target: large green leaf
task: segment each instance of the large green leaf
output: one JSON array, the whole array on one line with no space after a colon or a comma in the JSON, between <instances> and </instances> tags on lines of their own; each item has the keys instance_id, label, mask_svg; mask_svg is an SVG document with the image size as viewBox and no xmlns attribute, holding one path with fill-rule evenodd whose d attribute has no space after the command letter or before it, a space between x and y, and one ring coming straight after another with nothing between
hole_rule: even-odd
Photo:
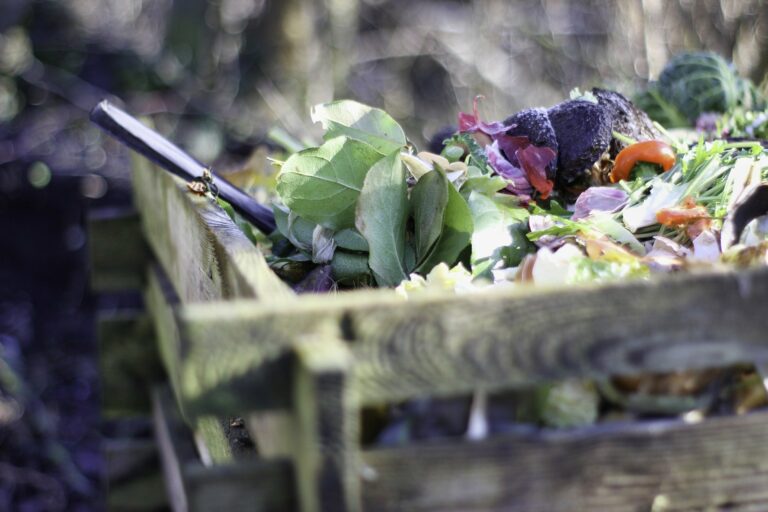
<instances>
[{"instance_id":1,"label":"large green leaf","mask_svg":"<svg viewBox=\"0 0 768 512\"><path fill-rule=\"evenodd\" d=\"M382 156L368 144L341 136L329 140L317 148L310 148L294 154L285 162L277 178L277 191L285 204L297 215L331 229L338 230L354 226L356 204L367 172Z\"/></svg>"},{"instance_id":2,"label":"large green leaf","mask_svg":"<svg viewBox=\"0 0 768 512\"><path fill-rule=\"evenodd\" d=\"M448 198L444 213L442 224L442 230L439 238L426 258L419 264L417 271L423 274L427 273L436 265L443 262L452 267L461 253L470 242L474 226L472 214L466 201L462 196L439 170L429 174L440 174L445 182Z\"/></svg>"},{"instance_id":3,"label":"large green leaf","mask_svg":"<svg viewBox=\"0 0 768 512\"><path fill-rule=\"evenodd\" d=\"M410 199L415 228L415 247L417 260L420 261L424 259L440 236L443 229L443 219L448 201L448 191L449 183L445 176L439 171L431 171L422 176L411 191Z\"/></svg>"},{"instance_id":4,"label":"large green leaf","mask_svg":"<svg viewBox=\"0 0 768 512\"><path fill-rule=\"evenodd\" d=\"M313 122L320 122L326 131L324 138L328 139L342 135L369 144L382 154L388 154L405 146L406 138L404 131L400 126L391 116L381 109L375 108L350 100L340 100L334 102L316 105L311 111L311 118Z\"/></svg>"},{"instance_id":5,"label":"large green leaf","mask_svg":"<svg viewBox=\"0 0 768 512\"><path fill-rule=\"evenodd\" d=\"M396 286L407 277L404 264L405 252L405 230L408 213L406 186L406 174L400 158L398 150L381 159L373 165L366 176L358 202L357 219L357 228L369 243L369 265L379 286Z\"/></svg>"},{"instance_id":6,"label":"large green leaf","mask_svg":"<svg viewBox=\"0 0 768 512\"><path fill-rule=\"evenodd\" d=\"M496 202L491 198L477 191L472 191L469 196L468 204L474 223L474 229L471 236L472 250L471 261L473 269L473 274L479 274L488 269L504 256L503 249L517 244L518 240L510 226L523 221L528 213L522 208L509 208Z\"/></svg>"}]
</instances>

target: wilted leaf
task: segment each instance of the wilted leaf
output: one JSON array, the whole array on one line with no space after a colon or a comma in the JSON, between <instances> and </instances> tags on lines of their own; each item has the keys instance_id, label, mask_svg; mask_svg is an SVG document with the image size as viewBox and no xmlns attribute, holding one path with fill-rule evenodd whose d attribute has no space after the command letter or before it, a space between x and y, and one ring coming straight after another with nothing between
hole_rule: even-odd
<instances>
[{"instance_id":1,"label":"wilted leaf","mask_svg":"<svg viewBox=\"0 0 768 512\"><path fill-rule=\"evenodd\" d=\"M332 259L337 246L333 236L333 230L317 225L313 231L312 242L312 262L320 264L329 263Z\"/></svg>"}]
</instances>

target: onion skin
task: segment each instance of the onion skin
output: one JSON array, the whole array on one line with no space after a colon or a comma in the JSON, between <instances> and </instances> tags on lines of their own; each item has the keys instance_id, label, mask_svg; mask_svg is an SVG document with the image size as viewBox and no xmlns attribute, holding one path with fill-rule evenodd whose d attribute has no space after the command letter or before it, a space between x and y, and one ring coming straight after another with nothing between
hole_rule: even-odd
<instances>
[{"instance_id":1,"label":"onion skin","mask_svg":"<svg viewBox=\"0 0 768 512\"><path fill-rule=\"evenodd\" d=\"M676 155L674 149L668 144L659 140L649 140L635 143L620 151L615 160L613 169L611 170L610 179L612 183L628 179L632 170L637 163L642 162L657 164L661 166L665 172L670 170L674 166L676 159Z\"/></svg>"}]
</instances>

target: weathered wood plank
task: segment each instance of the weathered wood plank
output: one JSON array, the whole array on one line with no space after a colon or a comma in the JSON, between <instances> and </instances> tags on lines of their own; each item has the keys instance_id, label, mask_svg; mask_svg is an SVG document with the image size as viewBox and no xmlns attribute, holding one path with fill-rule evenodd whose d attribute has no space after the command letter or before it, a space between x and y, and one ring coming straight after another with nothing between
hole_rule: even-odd
<instances>
[{"instance_id":1,"label":"weathered wood plank","mask_svg":"<svg viewBox=\"0 0 768 512\"><path fill-rule=\"evenodd\" d=\"M136 289L137 290L143 287L146 266L149 260L150 254L142 233L139 216L134 210L116 209L102 209L91 212L88 219L88 251L90 263L90 275L91 289L97 292L103 292Z\"/></svg>"},{"instance_id":2,"label":"weathered wood plank","mask_svg":"<svg viewBox=\"0 0 768 512\"><path fill-rule=\"evenodd\" d=\"M97 335L99 342L100 373L102 392L102 411L107 416L115 416L149 414L151 410L151 388L165 377L159 357L151 318L143 312L131 311L99 316L97 322Z\"/></svg>"},{"instance_id":3,"label":"weathered wood plank","mask_svg":"<svg viewBox=\"0 0 768 512\"><path fill-rule=\"evenodd\" d=\"M133 156L135 201L142 214L143 227L147 238L178 296L180 302L192 302L241 297L269 300L293 297L291 290L270 271L261 253L236 226L222 209L208 199L195 196L189 193L182 181L155 167L141 156ZM281 437L281 433L269 428L253 428L256 442L268 452L271 448L287 444ZM176 364L166 348L164 352L166 366L172 370ZM163 338L166 344L172 343L174 327L166 324L165 331L171 336ZM247 385L243 392L257 392L256 388ZM258 421L259 413L254 413L251 417ZM162 318L169 320L173 315L165 314ZM213 433L210 427L203 432ZM231 412L239 415L243 411Z\"/></svg>"},{"instance_id":4,"label":"weathered wood plank","mask_svg":"<svg viewBox=\"0 0 768 512\"><path fill-rule=\"evenodd\" d=\"M223 424L224 420L214 416L202 416L195 421L194 435L197 446L198 453L201 455L201 459L205 465L221 464L233 461L233 454Z\"/></svg>"},{"instance_id":5,"label":"weathered wood plank","mask_svg":"<svg viewBox=\"0 0 768 512\"><path fill-rule=\"evenodd\" d=\"M670 421L618 425L575 430L501 436L477 443L455 440L363 452L369 478L363 487L365 512L407 511L474 512L570 512L576 510L623 512L645 511L768 510L768 412L739 417L709 418L698 424Z\"/></svg>"},{"instance_id":6,"label":"weathered wood plank","mask_svg":"<svg viewBox=\"0 0 768 512\"><path fill-rule=\"evenodd\" d=\"M190 461L197 461L197 456L193 442L189 435L189 431L180 419L180 414L176 412L170 390L159 386L153 395L153 416L155 437L159 447L169 504L174 512L187 512L189 508L187 483L185 477L185 468Z\"/></svg>"},{"instance_id":7,"label":"weathered wood plank","mask_svg":"<svg viewBox=\"0 0 768 512\"><path fill-rule=\"evenodd\" d=\"M105 439L101 445L106 464L107 508L110 512L159 512L167 509L167 504L156 444L150 439Z\"/></svg>"},{"instance_id":8,"label":"weathered wood plank","mask_svg":"<svg viewBox=\"0 0 768 512\"><path fill-rule=\"evenodd\" d=\"M176 311L180 306L179 298L160 267L153 264L147 274L147 288L145 294L145 302L155 324L157 342L163 363L168 374L168 380L176 398L180 399L178 360L176 355L180 348L178 321ZM218 411L201 411L193 406L186 407L184 401L179 401L185 417L194 428L196 439L200 444L199 448L204 451L204 459L212 463L220 464L234 458L222 421L227 421L226 415L241 415L245 409L240 409L236 403L227 408L229 413L223 413L224 418L211 416ZM285 415L281 422L282 430L270 429L252 431L258 444L267 456L285 456L287 451L280 447L290 446L291 425L292 417ZM252 392L259 393L258 389L254 388ZM289 387L283 393L290 393Z\"/></svg>"},{"instance_id":9,"label":"weathered wood plank","mask_svg":"<svg viewBox=\"0 0 768 512\"><path fill-rule=\"evenodd\" d=\"M141 213L143 229L149 244L168 275L182 302L190 302L239 297L251 297L271 300L292 295L290 290L268 267L261 253L236 226L219 206L207 198L192 195L181 180L155 167L143 157L133 155L133 180L135 203Z\"/></svg>"},{"instance_id":10,"label":"weathered wood plank","mask_svg":"<svg viewBox=\"0 0 768 512\"><path fill-rule=\"evenodd\" d=\"M304 340L295 346L296 363L295 370L294 399L297 429L295 447L296 474L302 512L351 512L360 510L357 449L359 442L358 409L354 403L348 372L352 362L348 349L342 341L331 339Z\"/></svg>"},{"instance_id":11,"label":"weathered wood plank","mask_svg":"<svg viewBox=\"0 0 768 512\"><path fill-rule=\"evenodd\" d=\"M151 265L147 270L147 286L145 290L145 303L147 311L153 321L158 350L162 361L167 373L171 388L178 400L180 394L178 380L179 353L180 353L178 328L175 309L179 304L179 299L169 281L165 278L161 269L156 265Z\"/></svg>"},{"instance_id":12,"label":"weathered wood plank","mask_svg":"<svg viewBox=\"0 0 768 512\"><path fill-rule=\"evenodd\" d=\"M200 401L187 401L181 386L185 348L180 335L180 323L179 314L186 306L181 305L171 284L158 266L153 266L148 273L145 303L154 320L160 354L168 375L170 384L186 418L191 421L198 417L214 414L219 415L238 415L254 409L239 402L239 395L251 395L255 401L266 405L255 409L264 409L289 408L291 403L291 354L285 351L271 369L227 380L230 387L237 390L234 394L229 392L229 388L220 390L214 389ZM256 441L266 445L280 432L263 432L266 437ZM276 438L275 443L279 446L287 445L283 439ZM228 349L225 341L217 349ZM260 305L252 304L258 309ZM235 361L237 356L233 354Z\"/></svg>"},{"instance_id":13,"label":"weathered wood plank","mask_svg":"<svg viewBox=\"0 0 768 512\"><path fill-rule=\"evenodd\" d=\"M157 339L157 347L168 375L169 382L175 395L179 397L178 382L177 359L175 355L178 348L178 329L175 309L179 306L180 302L172 286L161 269L157 265L153 265L148 269L147 286L145 294L145 302L154 322L155 335ZM233 460L233 455L222 425L222 419L207 414L187 415L191 425L194 425L195 439L198 443L198 447L203 453L203 459L211 464L219 464Z\"/></svg>"},{"instance_id":14,"label":"weathered wood plank","mask_svg":"<svg viewBox=\"0 0 768 512\"><path fill-rule=\"evenodd\" d=\"M651 281L577 287L569 289L538 289L496 290L464 296L428 296L404 302L389 291L360 292L324 297L304 297L300 301L269 304L240 301L185 306L178 310L180 331L175 353L169 355L177 364L180 397L191 410L227 413L235 410L289 407L289 397L280 390L288 389L286 357L297 337L320 333L347 340L354 358L353 370L362 403L370 404L426 395L449 395L479 389L521 387L547 380L682 370L768 360L768 317L763 311L768 299L768 268L745 272L671 276Z\"/></svg>"},{"instance_id":15,"label":"weathered wood plank","mask_svg":"<svg viewBox=\"0 0 768 512\"><path fill-rule=\"evenodd\" d=\"M270 411L261 411L250 414L244 419L248 431L256 443L259 456L265 458L288 456L292 454L295 441L295 433L296 428L294 414L289 410L272 410Z\"/></svg>"},{"instance_id":16,"label":"weathered wood plank","mask_svg":"<svg viewBox=\"0 0 768 512\"><path fill-rule=\"evenodd\" d=\"M159 445L170 503L174 512L208 512L212 510L252 510L262 512L280 512L295 510L295 492L293 472L290 462L284 459L274 459L267 461L255 460L241 461L236 464L228 464L206 467L200 462L188 429L182 420L169 389L160 387L154 395L153 405L156 437Z\"/></svg>"}]
</instances>

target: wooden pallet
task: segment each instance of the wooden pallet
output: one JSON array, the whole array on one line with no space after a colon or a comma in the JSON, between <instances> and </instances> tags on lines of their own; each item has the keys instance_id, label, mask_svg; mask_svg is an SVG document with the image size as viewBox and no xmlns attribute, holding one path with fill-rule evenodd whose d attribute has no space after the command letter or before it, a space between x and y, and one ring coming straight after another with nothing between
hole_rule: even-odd
<instances>
[{"instance_id":1,"label":"wooden pallet","mask_svg":"<svg viewBox=\"0 0 768 512\"><path fill-rule=\"evenodd\" d=\"M358 291L329 296L295 296L268 268L261 254L214 203L189 194L183 183L137 158L134 171L135 196L144 234L157 262L146 274L146 300L175 400L156 398L155 415L160 427L177 404L187 424L198 431L214 417L247 417L260 453L257 471L228 455L213 427L205 437L224 473L240 476L221 496L240 510L292 510L291 501L254 501L245 496L266 496L275 485L303 511L381 511L768 510L768 414L704 419L701 423L659 421L498 436L478 442L451 440L417 443L404 447L363 450L358 442L360 407L428 396L451 396L472 391L524 388L541 382L574 377L594 378L713 367L768 360L768 270L671 276L650 281L556 289L534 288L495 290L476 295L419 297L406 302L388 290ZM204 510L182 476L188 463L196 476L207 474L157 428L176 510ZM215 490L203 502L215 503Z\"/></svg>"}]
</instances>

